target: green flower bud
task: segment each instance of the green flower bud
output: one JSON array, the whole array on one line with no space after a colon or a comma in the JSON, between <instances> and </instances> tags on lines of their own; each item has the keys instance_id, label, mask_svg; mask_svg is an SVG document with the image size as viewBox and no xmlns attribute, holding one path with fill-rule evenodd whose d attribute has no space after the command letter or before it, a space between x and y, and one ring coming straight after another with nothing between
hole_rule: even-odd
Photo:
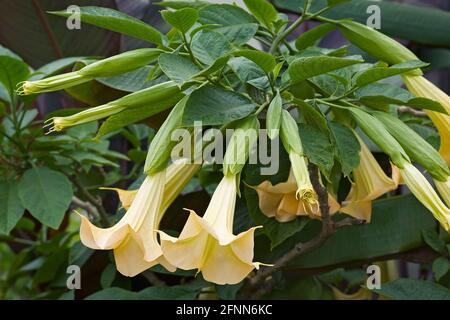
<instances>
[{"instance_id":1,"label":"green flower bud","mask_svg":"<svg viewBox=\"0 0 450 320\"><path fill-rule=\"evenodd\" d=\"M382 122L392 136L400 143L412 160L421 165L431 174L433 178L443 182L447 180L448 176L450 175L450 171L446 163L436 149L435 149L418 134L401 120L387 113L377 111L372 114Z\"/></svg>"}]
</instances>

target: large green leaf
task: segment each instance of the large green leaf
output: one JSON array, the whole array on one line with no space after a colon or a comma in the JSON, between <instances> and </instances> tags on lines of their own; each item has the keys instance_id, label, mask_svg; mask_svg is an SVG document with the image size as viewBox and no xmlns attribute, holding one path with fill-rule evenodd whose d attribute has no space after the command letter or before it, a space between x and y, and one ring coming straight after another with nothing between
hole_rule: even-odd
<instances>
[{"instance_id":1,"label":"large green leaf","mask_svg":"<svg viewBox=\"0 0 450 320\"><path fill-rule=\"evenodd\" d=\"M117 32L156 44L164 44L164 35L156 29L149 25L135 18L116 10L100 7L88 6L86 7L80 7L80 18L82 22L90 24L113 31ZM72 13L65 11L53 11L49 13L64 17L69 17Z\"/></svg>"},{"instance_id":2,"label":"large green leaf","mask_svg":"<svg viewBox=\"0 0 450 320\"><path fill-rule=\"evenodd\" d=\"M380 257L407 251L424 245L421 234L422 230L433 230L437 229L437 223L430 212L423 207L412 195L403 195L376 201L373 204L372 220L368 225L345 227L332 236L323 246L294 260L291 265L300 268L315 268L338 264L346 262L371 259L375 260Z\"/></svg>"},{"instance_id":3,"label":"large green leaf","mask_svg":"<svg viewBox=\"0 0 450 320\"><path fill-rule=\"evenodd\" d=\"M353 132L347 127L339 123L335 122L330 122L329 124L335 143L336 147L337 157L341 164L342 172L345 176L348 176L354 168L358 167L360 160L360 151L361 149L360 144Z\"/></svg>"},{"instance_id":4,"label":"large green leaf","mask_svg":"<svg viewBox=\"0 0 450 320\"><path fill-rule=\"evenodd\" d=\"M216 24L222 26L228 26L246 24L251 23L255 23L256 21L252 16L243 9L237 6L228 4L211 4L200 9L199 14L200 17L199 20L202 24L209 24L213 25Z\"/></svg>"},{"instance_id":5,"label":"large green leaf","mask_svg":"<svg viewBox=\"0 0 450 320\"><path fill-rule=\"evenodd\" d=\"M22 216L25 210L21 203L18 193L18 185L16 181L0 181L0 234L8 234L15 226L19 220Z\"/></svg>"},{"instance_id":6,"label":"large green leaf","mask_svg":"<svg viewBox=\"0 0 450 320\"><path fill-rule=\"evenodd\" d=\"M270 29L272 28L272 23L277 20L278 14L276 10L272 4L265 0L244 0L245 4L251 13L265 26Z\"/></svg>"},{"instance_id":7,"label":"large green leaf","mask_svg":"<svg viewBox=\"0 0 450 320\"><path fill-rule=\"evenodd\" d=\"M110 31L85 24L80 30L74 29L68 29L65 19L45 13L54 10L64 10L74 4L80 6L91 5L100 5L104 7L115 8L116 0L80 0L75 3L71 0L40 0L38 1L0 1L0 7L2 26L0 33L0 43L17 53L29 64L35 69L58 58L76 56L108 56L118 53L120 45L119 35ZM27 41L20 41L16 39L27 39ZM50 29L45 29L47 23Z\"/></svg>"},{"instance_id":8,"label":"large green leaf","mask_svg":"<svg viewBox=\"0 0 450 320\"><path fill-rule=\"evenodd\" d=\"M199 16L197 10L193 8L184 8L176 11L172 11L166 10L162 11L161 14L166 21L174 27L183 33L186 33L196 22Z\"/></svg>"},{"instance_id":9,"label":"large green leaf","mask_svg":"<svg viewBox=\"0 0 450 320\"><path fill-rule=\"evenodd\" d=\"M221 88L212 86L205 86L193 92L187 102L183 119L183 125L193 125L194 121L202 121L203 125L219 125L243 118L250 114L256 107L249 99L244 96L231 91L225 90Z\"/></svg>"},{"instance_id":10,"label":"large green leaf","mask_svg":"<svg viewBox=\"0 0 450 320\"><path fill-rule=\"evenodd\" d=\"M0 55L0 83L4 85L8 92L12 95L15 90L18 83L25 80L28 76L30 71L28 66L22 61L12 57L8 56L4 56Z\"/></svg>"},{"instance_id":11,"label":"large green leaf","mask_svg":"<svg viewBox=\"0 0 450 320\"><path fill-rule=\"evenodd\" d=\"M181 92L172 95L163 99L154 102L145 107L141 108L134 108L126 109L121 112L111 116L102 124L97 134L97 139L107 134L121 129L126 126L143 120L161 112L175 105L183 96Z\"/></svg>"},{"instance_id":12,"label":"large green leaf","mask_svg":"<svg viewBox=\"0 0 450 320\"><path fill-rule=\"evenodd\" d=\"M421 61L408 61L408 62L397 64L390 67L376 67L365 70L355 75L355 82L360 88L374 82L396 75L420 68L426 67L428 64Z\"/></svg>"},{"instance_id":13,"label":"large green leaf","mask_svg":"<svg viewBox=\"0 0 450 320\"><path fill-rule=\"evenodd\" d=\"M447 288L430 281L417 280L415 279L400 278L391 282L383 284L380 289L374 289L375 292L385 297L396 300L450 300L450 290Z\"/></svg>"},{"instance_id":14,"label":"large green leaf","mask_svg":"<svg viewBox=\"0 0 450 320\"><path fill-rule=\"evenodd\" d=\"M295 45L298 50L302 50L307 48L308 47L313 46L322 38L327 34L336 28L336 26L330 23L325 23L318 26L303 33L296 39L295 44Z\"/></svg>"},{"instance_id":15,"label":"large green leaf","mask_svg":"<svg viewBox=\"0 0 450 320\"><path fill-rule=\"evenodd\" d=\"M159 60L159 65L162 71L172 80L178 83L178 84L182 84L200 72L200 68L195 65L189 58L181 56L177 54L173 53L165 53L160 55Z\"/></svg>"},{"instance_id":16,"label":"large green leaf","mask_svg":"<svg viewBox=\"0 0 450 320\"><path fill-rule=\"evenodd\" d=\"M95 80L108 87L118 90L128 92L134 92L150 87L154 85L169 80L164 76L154 80L148 80L148 74L153 68L149 66L145 66L138 69L112 77L100 78L96 78Z\"/></svg>"},{"instance_id":17,"label":"large green leaf","mask_svg":"<svg viewBox=\"0 0 450 320\"><path fill-rule=\"evenodd\" d=\"M241 56L246 58L252 61L258 65L265 73L267 73L271 72L274 68L276 64L276 62L275 57L268 53L261 51L246 49L242 50L240 50L232 53L236 56Z\"/></svg>"},{"instance_id":18,"label":"large green leaf","mask_svg":"<svg viewBox=\"0 0 450 320\"><path fill-rule=\"evenodd\" d=\"M369 16L366 11L370 5L379 5L382 16L381 31L388 35L410 40L418 43L446 47L450 47L450 37L447 36L450 32L450 13L445 11L423 6L418 6L396 3L388 1L362 0L352 0L328 11L323 16L335 19L351 18L365 25ZM304 0L275 0L275 5L298 12L303 6ZM314 0L312 10L315 11L325 6L327 0Z\"/></svg>"},{"instance_id":19,"label":"large green leaf","mask_svg":"<svg viewBox=\"0 0 450 320\"><path fill-rule=\"evenodd\" d=\"M345 67L363 62L363 60L352 58L343 58L327 56L316 56L310 57L297 59L292 62L289 67L288 71L292 82L297 83L309 78L330 72L331 71L343 68Z\"/></svg>"},{"instance_id":20,"label":"large green leaf","mask_svg":"<svg viewBox=\"0 0 450 320\"><path fill-rule=\"evenodd\" d=\"M192 51L195 57L203 63L207 65L211 65L219 58L223 56L231 50L231 46L229 42L225 36L220 33L210 30L202 30L194 35L191 46Z\"/></svg>"},{"instance_id":21,"label":"large green leaf","mask_svg":"<svg viewBox=\"0 0 450 320\"><path fill-rule=\"evenodd\" d=\"M376 84L371 84L359 89L354 93L357 99L364 104L377 108L388 106L390 104L411 106L415 108L426 109L441 112L446 112L443 106L439 102L421 97L415 97L408 91L398 86L385 83L374 83Z\"/></svg>"},{"instance_id":22,"label":"large green leaf","mask_svg":"<svg viewBox=\"0 0 450 320\"><path fill-rule=\"evenodd\" d=\"M306 155L310 162L316 164L326 176L329 176L334 163L334 149L327 135L318 129L310 125L306 124L299 124L299 131L304 151Z\"/></svg>"},{"instance_id":23,"label":"large green leaf","mask_svg":"<svg viewBox=\"0 0 450 320\"><path fill-rule=\"evenodd\" d=\"M45 167L35 168L27 170L21 179L19 185L19 195L23 205L34 217L47 226L57 229L62 221L72 199L73 193L71 184L67 177L63 174Z\"/></svg>"}]
</instances>

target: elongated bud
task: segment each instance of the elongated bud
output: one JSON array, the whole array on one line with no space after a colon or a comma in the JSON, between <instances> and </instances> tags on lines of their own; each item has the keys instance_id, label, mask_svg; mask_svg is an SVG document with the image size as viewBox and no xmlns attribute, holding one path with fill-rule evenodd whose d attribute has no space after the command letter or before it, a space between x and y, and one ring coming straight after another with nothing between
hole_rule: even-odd
<instances>
[{"instance_id":1,"label":"elongated bud","mask_svg":"<svg viewBox=\"0 0 450 320\"><path fill-rule=\"evenodd\" d=\"M436 192L427 180L421 173L419 170L409 163L405 163L403 167L400 170L401 175L405 183L414 195L434 216L440 223L444 229L448 232L450 231L450 210L441 200Z\"/></svg>"},{"instance_id":2,"label":"elongated bud","mask_svg":"<svg viewBox=\"0 0 450 320\"><path fill-rule=\"evenodd\" d=\"M176 141L172 141L172 137L171 137L173 130L177 129L181 124L185 106L189 96L187 96L180 100L170 113L160 128L150 144L144 168L144 172L149 175L164 169L167 164L170 157L173 146L176 144Z\"/></svg>"},{"instance_id":3,"label":"elongated bud","mask_svg":"<svg viewBox=\"0 0 450 320\"><path fill-rule=\"evenodd\" d=\"M412 160L421 165L431 174L433 178L439 181L446 181L450 173L447 164L437 151L426 141L418 134L401 120L387 113L377 111L372 114L382 122L392 136L400 143Z\"/></svg>"},{"instance_id":4,"label":"elongated bud","mask_svg":"<svg viewBox=\"0 0 450 320\"><path fill-rule=\"evenodd\" d=\"M234 131L231 137L224 157L223 170L225 176L231 176L238 175L242 170L245 165L255 143L257 142L260 125L256 116L250 116L241 120L236 123Z\"/></svg>"},{"instance_id":5,"label":"elongated bud","mask_svg":"<svg viewBox=\"0 0 450 320\"><path fill-rule=\"evenodd\" d=\"M338 27L346 38L352 43L371 55L390 64L396 64L413 60L419 60L416 55L407 48L395 40L374 29L367 27L367 26L357 22L349 20L336 21ZM418 69L410 72L411 74L422 75L421 69Z\"/></svg>"},{"instance_id":6,"label":"elongated bud","mask_svg":"<svg viewBox=\"0 0 450 320\"><path fill-rule=\"evenodd\" d=\"M300 198L303 202L308 204L311 208L317 205L316 195L310 180L306 157L304 156L302 143L300 137L297 124L288 111L283 110L282 115L280 137L285 148L288 152L291 164L291 168L297 184L296 199Z\"/></svg>"},{"instance_id":7,"label":"elongated bud","mask_svg":"<svg viewBox=\"0 0 450 320\"><path fill-rule=\"evenodd\" d=\"M277 137L279 132L281 122L282 104L282 99L279 92L277 92L277 93L270 103L267 114L266 123L266 127L268 134L269 138L273 140L273 139Z\"/></svg>"},{"instance_id":8,"label":"elongated bud","mask_svg":"<svg viewBox=\"0 0 450 320\"><path fill-rule=\"evenodd\" d=\"M95 62L84 67L77 72L84 76L89 76L93 78L114 76L119 74L128 72L146 65L157 59L157 58L163 51L156 48L142 48L129 51L104 59Z\"/></svg>"},{"instance_id":9,"label":"elongated bud","mask_svg":"<svg viewBox=\"0 0 450 320\"><path fill-rule=\"evenodd\" d=\"M168 81L133 93L103 105L87 109L83 111L73 115L65 117L55 117L48 120L50 123L46 126L50 126L49 132L64 130L69 127L105 118L112 115L120 112L127 108L142 107L151 107L152 102L153 103L174 95L181 95L179 87L172 81Z\"/></svg>"},{"instance_id":10,"label":"elongated bud","mask_svg":"<svg viewBox=\"0 0 450 320\"><path fill-rule=\"evenodd\" d=\"M84 67L80 70L58 75L35 81L26 81L20 84L17 93L21 95L27 95L60 90L87 82L95 78L102 77L108 77L131 71L140 67L147 65L158 57L162 50L154 48L144 48L130 51L97 61Z\"/></svg>"},{"instance_id":11,"label":"elongated bud","mask_svg":"<svg viewBox=\"0 0 450 320\"><path fill-rule=\"evenodd\" d=\"M390 157L392 161L397 167L402 168L405 162L410 162L408 155L399 143L387 130L381 122L371 115L364 111L357 108L350 108L348 109L359 126L370 139L385 153Z\"/></svg>"}]
</instances>

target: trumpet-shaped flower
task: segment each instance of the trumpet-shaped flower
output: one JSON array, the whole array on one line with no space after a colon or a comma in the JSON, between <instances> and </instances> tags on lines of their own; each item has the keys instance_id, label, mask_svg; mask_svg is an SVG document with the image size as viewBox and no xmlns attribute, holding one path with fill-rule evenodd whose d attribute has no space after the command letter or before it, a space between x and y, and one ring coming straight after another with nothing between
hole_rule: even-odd
<instances>
[{"instance_id":1,"label":"trumpet-shaped flower","mask_svg":"<svg viewBox=\"0 0 450 320\"><path fill-rule=\"evenodd\" d=\"M431 99L437 101L444 107L448 114L450 114L450 97L444 92L424 77L420 76L405 75L403 78L407 87L414 95ZM441 138L441 145L439 151L449 166L450 164L450 116L434 111L426 110L427 114L433 122L437 129Z\"/></svg>"},{"instance_id":2,"label":"trumpet-shaped flower","mask_svg":"<svg viewBox=\"0 0 450 320\"><path fill-rule=\"evenodd\" d=\"M88 77L82 75L77 72L70 72L63 74L54 76L36 81L27 81L20 83L17 92L20 95L25 95L41 93L54 91L81 84L92 79Z\"/></svg>"},{"instance_id":3,"label":"trumpet-shaped flower","mask_svg":"<svg viewBox=\"0 0 450 320\"><path fill-rule=\"evenodd\" d=\"M405 183L414 195L434 216L440 223L444 229L448 232L450 231L450 210L442 201L431 185L418 169L406 160L402 168L399 169L402 177Z\"/></svg>"},{"instance_id":4,"label":"trumpet-shaped flower","mask_svg":"<svg viewBox=\"0 0 450 320\"><path fill-rule=\"evenodd\" d=\"M258 268L260 264L252 262L254 242L253 238L255 227L237 235L233 235L233 222L237 189L236 175L225 176L219 184L213 195L209 205L203 217L199 217L195 212L191 211L184 227L178 238L173 237L161 232L161 246L165 257L170 263L179 268L187 270L192 269L197 269L207 281L219 284L235 284L243 280L254 268Z\"/></svg>"},{"instance_id":5,"label":"trumpet-shaped flower","mask_svg":"<svg viewBox=\"0 0 450 320\"><path fill-rule=\"evenodd\" d=\"M398 187L399 179L398 170L393 165L392 170L392 179L387 176L382 169L366 145L359 136L355 134L357 136L361 146L360 163L358 167L353 170L353 181L351 189L346 199L342 204L344 204L340 211L356 218L370 222L372 209L372 201L390 191L394 190Z\"/></svg>"},{"instance_id":6,"label":"trumpet-shaped flower","mask_svg":"<svg viewBox=\"0 0 450 320\"><path fill-rule=\"evenodd\" d=\"M273 217L280 222L288 222L293 220L299 216L309 216L313 218L320 218L320 210L318 204L312 207L309 203L305 203L301 198L296 198L297 184L292 170L291 170L287 181L274 185L269 181L266 180L254 188L258 194L259 200L259 207L262 213L270 218ZM333 214L339 211L340 205L330 193L328 196L328 202L330 209L330 214Z\"/></svg>"},{"instance_id":7,"label":"trumpet-shaped flower","mask_svg":"<svg viewBox=\"0 0 450 320\"><path fill-rule=\"evenodd\" d=\"M157 229L164 213L185 185L192 177L201 165L187 164L187 159L182 159L173 163L165 170L150 176L146 177L140 188L136 191L128 191L125 198L121 197L123 204L128 202L129 208L121 220L115 226L105 229L96 227L85 217L81 215L82 221L80 231L81 242L88 247L100 250L114 250L114 254L118 271L127 276L133 276L157 264L161 264L170 271L175 271L175 267L168 263L162 254L161 248L157 238Z\"/></svg>"}]
</instances>

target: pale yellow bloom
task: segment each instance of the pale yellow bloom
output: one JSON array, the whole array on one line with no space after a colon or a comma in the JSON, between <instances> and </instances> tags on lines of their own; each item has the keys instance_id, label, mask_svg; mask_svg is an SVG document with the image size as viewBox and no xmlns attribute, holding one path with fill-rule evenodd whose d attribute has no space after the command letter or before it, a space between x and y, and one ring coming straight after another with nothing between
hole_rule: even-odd
<instances>
[{"instance_id":1,"label":"pale yellow bloom","mask_svg":"<svg viewBox=\"0 0 450 320\"><path fill-rule=\"evenodd\" d=\"M80 238L84 245L93 249L102 250L114 250L114 254L118 271L127 276L134 276L156 264L160 264L170 271L175 271L175 267L170 264L163 256L157 237L157 231L161 220L166 210L186 184L200 167L200 165L188 164L186 159L182 159L170 165L165 171L146 177L140 188L136 191L127 191L125 199L122 193L121 199L125 206L129 206L128 210L120 221L112 227L104 229L96 227L85 217L81 215L82 221L80 231Z\"/></svg>"},{"instance_id":2,"label":"pale yellow bloom","mask_svg":"<svg viewBox=\"0 0 450 320\"><path fill-rule=\"evenodd\" d=\"M392 170L392 179L386 175L362 139L356 134L361 146L360 163L358 167L353 170L353 181L351 189L346 199L342 204L343 205L340 211L356 218L370 222L372 210L372 201L378 198L388 192L397 189L399 181L399 177L398 170L393 165Z\"/></svg>"},{"instance_id":3,"label":"pale yellow bloom","mask_svg":"<svg viewBox=\"0 0 450 320\"><path fill-rule=\"evenodd\" d=\"M446 202L447 206L450 206L450 178L449 176L445 182L442 182L435 179L434 181L437 188L441 196L444 200Z\"/></svg>"},{"instance_id":4,"label":"pale yellow bloom","mask_svg":"<svg viewBox=\"0 0 450 320\"><path fill-rule=\"evenodd\" d=\"M225 176L219 184L213 195L209 205L203 217L199 217L195 212L191 211L184 227L178 238L173 237L161 232L161 246L165 257L172 265L185 270L196 269L203 274L205 280L218 284L236 284L243 280L254 268L258 268L259 264L253 262L254 232L256 228L252 228L235 236L233 232L233 223L237 189L236 175Z\"/></svg>"},{"instance_id":5,"label":"pale yellow bloom","mask_svg":"<svg viewBox=\"0 0 450 320\"><path fill-rule=\"evenodd\" d=\"M408 89L416 96L428 98L437 101L444 107L448 114L450 114L450 97L444 92L424 77L420 76L405 75L403 78ZM433 122L437 129L441 138L441 145L439 151L449 166L450 164L450 116L435 111L425 110L427 114Z\"/></svg>"},{"instance_id":6,"label":"pale yellow bloom","mask_svg":"<svg viewBox=\"0 0 450 320\"><path fill-rule=\"evenodd\" d=\"M309 216L312 218L320 218L320 210L317 202L314 206L296 197L297 185L292 170L291 170L287 181L274 185L269 181L266 180L254 188L258 194L259 200L259 208L263 214L270 218L273 217L280 222L288 222L293 220L299 216ZM339 211L340 205L330 193L328 196L328 202L330 209L330 214L333 214ZM313 197L317 197L315 193Z\"/></svg>"},{"instance_id":7,"label":"pale yellow bloom","mask_svg":"<svg viewBox=\"0 0 450 320\"><path fill-rule=\"evenodd\" d=\"M440 223L441 225L447 232L450 231L450 210L442 201L431 185L419 170L410 163L405 161L402 168L399 169L402 177L405 183L414 195L434 216Z\"/></svg>"}]
</instances>

